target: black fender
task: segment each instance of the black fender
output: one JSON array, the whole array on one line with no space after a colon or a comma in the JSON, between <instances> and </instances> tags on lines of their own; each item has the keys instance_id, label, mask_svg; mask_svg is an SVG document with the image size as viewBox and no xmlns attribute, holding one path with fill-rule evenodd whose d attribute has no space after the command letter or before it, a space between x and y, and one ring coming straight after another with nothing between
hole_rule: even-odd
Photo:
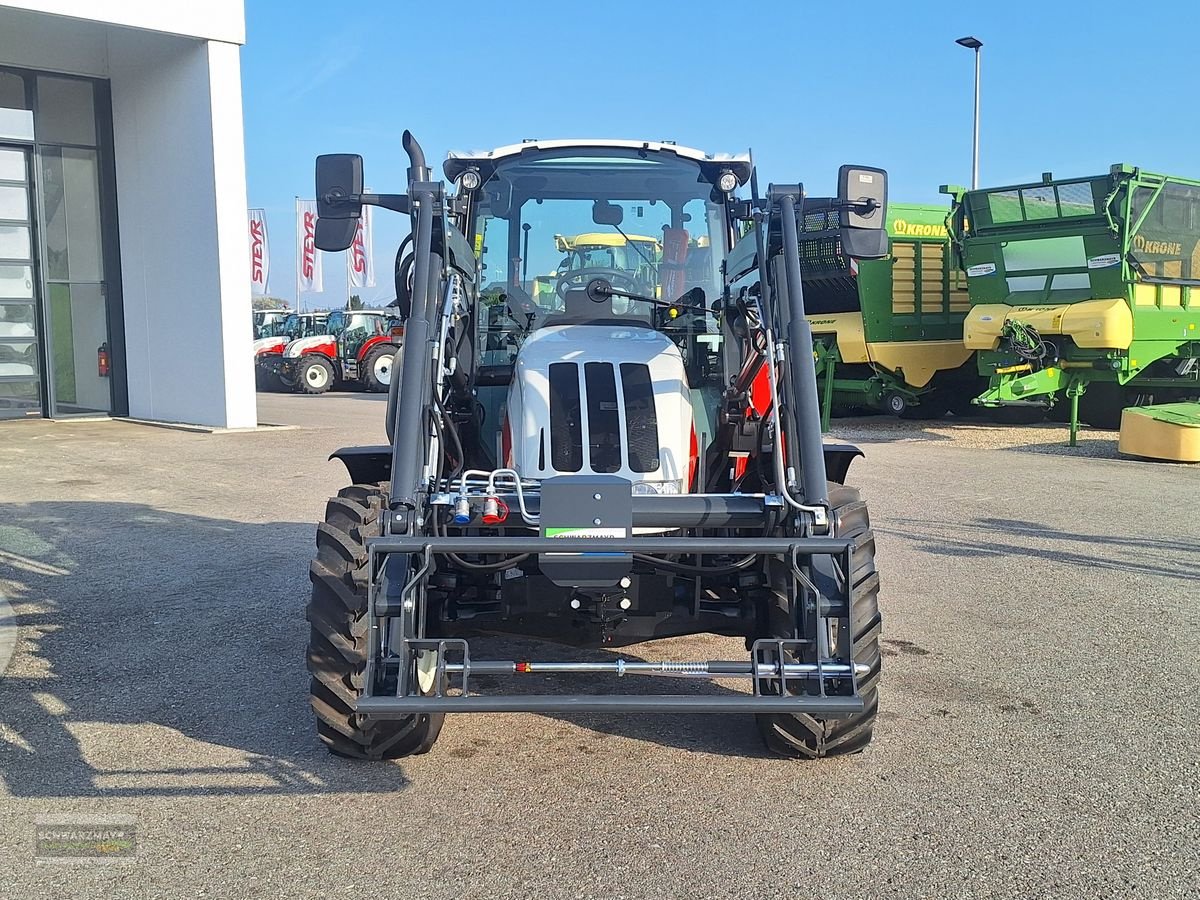
<instances>
[{"instance_id":1,"label":"black fender","mask_svg":"<svg viewBox=\"0 0 1200 900\"><path fill-rule=\"evenodd\" d=\"M847 444L823 444L823 451L827 480L839 484L844 484L851 464L855 458L865 456L862 450L855 445Z\"/></svg>"},{"instance_id":2,"label":"black fender","mask_svg":"<svg viewBox=\"0 0 1200 900\"><path fill-rule=\"evenodd\" d=\"M391 480L392 447L388 445L339 448L328 459L336 459L344 464L353 484L376 483ZM854 459L865 455L859 447L848 444L824 444L823 449L827 478L834 483L843 484Z\"/></svg>"},{"instance_id":3,"label":"black fender","mask_svg":"<svg viewBox=\"0 0 1200 900\"><path fill-rule=\"evenodd\" d=\"M370 446L340 448L332 453L329 458L339 460L346 468L353 484L370 484L391 481L392 447L388 445Z\"/></svg>"}]
</instances>

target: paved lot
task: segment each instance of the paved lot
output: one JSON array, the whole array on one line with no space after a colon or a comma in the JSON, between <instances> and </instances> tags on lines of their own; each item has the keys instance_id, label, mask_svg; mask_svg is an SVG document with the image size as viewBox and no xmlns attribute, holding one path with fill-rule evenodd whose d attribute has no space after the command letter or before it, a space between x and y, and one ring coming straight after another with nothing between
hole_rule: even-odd
<instances>
[{"instance_id":1,"label":"paved lot","mask_svg":"<svg viewBox=\"0 0 1200 900\"><path fill-rule=\"evenodd\" d=\"M360 764L328 757L312 736L302 658L312 525L344 476L325 456L338 445L381 439L379 397L260 397L263 421L303 427L208 435L119 423L17 423L0 427L0 588L21 623L14 655L0 683L0 896L413 897L1196 896L1200 614L1200 469L1112 459L1112 435L1089 435L1088 459L1061 455L1062 428L1017 433L971 426L839 422L839 433L870 444L854 475L872 503L885 586L886 663L882 714L874 746L857 757L805 764L765 758L748 718L484 717L450 719L431 755L395 764ZM58 812L134 815L141 855L133 866L38 866L33 857L34 817ZM720 639L687 639L644 654L704 658L723 653Z\"/></svg>"}]
</instances>

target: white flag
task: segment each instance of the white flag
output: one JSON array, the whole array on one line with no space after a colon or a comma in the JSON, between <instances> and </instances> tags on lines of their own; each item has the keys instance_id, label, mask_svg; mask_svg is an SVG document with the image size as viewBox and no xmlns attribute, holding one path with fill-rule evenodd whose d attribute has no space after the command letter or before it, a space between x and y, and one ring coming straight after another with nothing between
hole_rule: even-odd
<instances>
[{"instance_id":1,"label":"white flag","mask_svg":"<svg viewBox=\"0 0 1200 900\"><path fill-rule=\"evenodd\" d=\"M266 295L267 291L270 259L264 208L248 209L248 230L251 268L252 294L259 296Z\"/></svg>"},{"instance_id":2,"label":"white flag","mask_svg":"<svg viewBox=\"0 0 1200 900\"><path fill-rule=\"evenodd\" d=\"M364 206L357 227L354 238L347 255L347 263L349 271L349 283L352 288L375 287L375 277L372 247L371 222L371 207Z\"/></svg>"},{"instance_id":3,"label":"white flag","mask_svg":"<svg viewBox=\"0 0 1200 900\"><path fill-rule=\"evenodd\" d=\"M296 223L296 241L297 281L298 291L311 292L323 292L322 267L322 252L315 247L315 230L317 218L317 206L315 201L297 200Z\"/></svg>"}]
</instances>

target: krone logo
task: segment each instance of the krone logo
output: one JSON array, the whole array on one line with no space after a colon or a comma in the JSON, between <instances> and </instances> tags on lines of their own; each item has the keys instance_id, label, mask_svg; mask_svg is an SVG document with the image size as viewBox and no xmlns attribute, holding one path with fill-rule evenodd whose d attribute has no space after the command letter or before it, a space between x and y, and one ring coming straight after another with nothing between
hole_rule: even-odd
<instances>
[{"instance_id":1,"label":"krone logo","mask_svg":"<svg viewBox=\"0 0 1200 900\"><path fill-rule=\"evenodd\" d=\"M894 236L913 237L925 237L944 238L948 235L944 224L932 224L912 223L902 219L895 219L892 225L892 232Z\"/></svg>"},{"instance_id":2,"label":"krone logo","mask_svg":"<svg viewBox=\"0 0 1200 900\"><path fill-rule=\"evenodd\" d=\"M1138 234L1134 239L1134 246L1136 250L1144 253L1171 256L1179 256L1182 252L1182 244L1178 242L1155 240L1149 240Z\"/></svg>"}]
</instances>

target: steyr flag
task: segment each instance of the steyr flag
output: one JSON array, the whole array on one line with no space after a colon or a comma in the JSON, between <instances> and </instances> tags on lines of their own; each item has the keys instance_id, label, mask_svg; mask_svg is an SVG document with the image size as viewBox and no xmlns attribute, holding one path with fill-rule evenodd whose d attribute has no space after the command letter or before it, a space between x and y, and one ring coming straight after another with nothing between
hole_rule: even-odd
<instances>
[{"instance_id":1,"label":"steyr flag","mask_svg":"<svg viewBox=\"0 0 1200 900\"><path fill-rule=\"evenodd\" d=\"M270 260L264 208L248 209L248 229L251 269L252 294L259 296L266 295Z\"/></svg>"},{"instance_id":2,"label":"steyr flag","mask_svg":"<svg viewBox=\"0 0 1200 900\"><path fill-rule=\"evenodd\" d=\"M375 283L371 228L371 206L364 206L358 224L353 241L347 254L347 262L350 287L355 288L375 287Z\"/></svg>"},{"instance_id":3,"label":"steyr flag","mask_svg":"<svg viewBox=\"0 0 1200 900\"><path fill-rule=\"evenodd\" d=\"M323 292L322 267L322 252L315 247L315 230L317 218L317 205L315 201L297 200L296 217L296 243L297 283L298 291L311 292Z\"/></svg>"}]
</instances>

